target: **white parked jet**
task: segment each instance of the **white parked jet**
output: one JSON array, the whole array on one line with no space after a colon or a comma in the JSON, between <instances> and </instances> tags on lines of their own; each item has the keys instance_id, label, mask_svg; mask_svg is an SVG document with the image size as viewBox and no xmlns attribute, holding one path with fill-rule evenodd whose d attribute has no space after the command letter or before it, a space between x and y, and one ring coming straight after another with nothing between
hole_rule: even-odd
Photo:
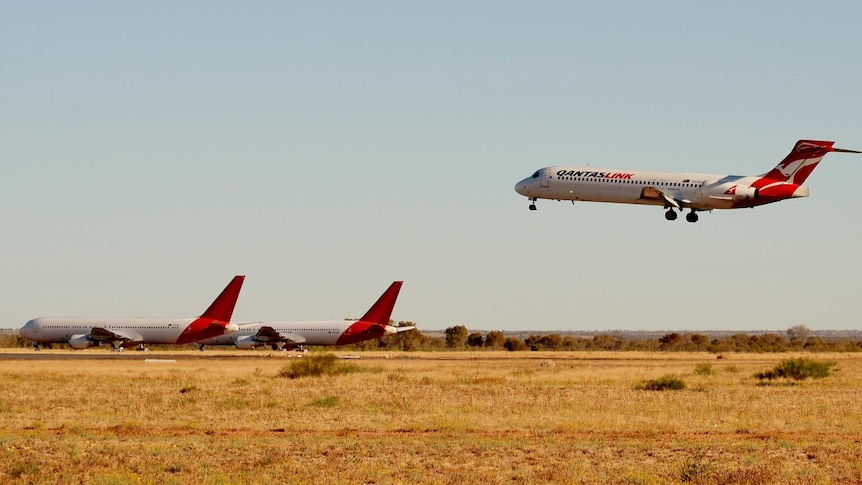
<instances>
[{"instance_id":1,"label":"white parked jet","mask_svg":"<svg viewBox=\"0 0 862 485\"><path fill-rule=\"evenodd\" d=\"M385 335L414 329L414 326L394 327L388 323L402 285L402 281L394 281L360 320L312 321L254 322L239 324L240 330L230 334L199 340L202 349L204 345L234 345L240 349L253 349L263 346L271 346L273 350L281 349L286 350L309 345L331 346L353 344L361 341L379 338Z\"/></svg>"},{"instance_id":2,"label":"white parked jet","mask_svg":"<svg viewBox=\"0 0 862 485\"><path fill-rule=\"evenodd\" d=\"M539 170L515 185L515 191L531 200L529 210L536 210L535 202L539 199L623 203L663 206L667 210L664 217L668 220L676 220L678 210L691 209L685 218L689 222L698 222L697 211L709 211L717 209L749 208L791 198L808 197L809 189L801 185L828 152L862 153L858 151L834 148L834 141L799 140L788 155L772 170L762 175L750 176L701 174L697 173L609 169L586 167L551 166Z\"/></svg>"},{"instance_id":3,"label":"white parked jet","mask_svg":"<svg viewBox=\"0 0 862 485\"><path fill-rule=\"evenodd\" d=\"M144 344L184 344L238 330L238 326L230 322L244 279L242 274L234 277L221 293L201 316L196 318L64 318L41 317L28 321L19 331L20 335L34 342L34 350L39 350L39 343L67 343L74 349L83 349L109 342L115 350L122 350L123 346L138 344L142 349Z\"/></svg>"}]
</instances>

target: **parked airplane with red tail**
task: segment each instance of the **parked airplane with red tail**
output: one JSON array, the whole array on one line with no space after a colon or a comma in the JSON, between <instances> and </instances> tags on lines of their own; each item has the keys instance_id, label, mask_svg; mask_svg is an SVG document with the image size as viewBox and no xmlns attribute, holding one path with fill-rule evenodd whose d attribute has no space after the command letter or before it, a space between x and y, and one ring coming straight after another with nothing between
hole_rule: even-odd
<instances>
[{"instance_id":1,"label":"parked airplane with red tail","mask_svg":"<svg viewBox=\"0 0 862 485\"><path fill-rule=\"evenodd\" d=\"M288 350L308 345L325 346L346 345L414 329L414 326L397 327L390 324L390 318L402 285L402 281L395 281L389 287L362 317L356 320L259 322L240 323L238 332L197 341L201 348L205 345L234 345L240 349L254 349L258 347L270 346L274 350Z\"/></svg>"},{"instance_id":2,"label":"parked airplane with red tail","mask_svg":"<svg viewBox=\"0 0 862 485\"><path fill-rule=\"evenodd\" d=\"M19 331L20 335L34 342L34 349L39 350L39 344L67 343L74 349L83 349L109 342L115 351L122 350L124 346L139 345L142 350L145 344L183 344L236 331L240 327L230 322L244 279L242 274L234 277L221 293L201 316L196 318L130 318L42 317L28 321Z\"/></svg>"}]
</instances>

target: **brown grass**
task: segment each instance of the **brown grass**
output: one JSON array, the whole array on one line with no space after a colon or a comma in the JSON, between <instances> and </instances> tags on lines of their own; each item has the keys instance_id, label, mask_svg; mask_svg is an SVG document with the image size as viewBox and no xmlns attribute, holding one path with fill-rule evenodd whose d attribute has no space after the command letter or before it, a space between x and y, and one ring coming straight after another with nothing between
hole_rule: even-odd
<instances>
[{"instance_id":1,"label":"brown grass","mask_svg":"<svg viewBox=\"0 0 862 485\"><path fill-rule=\"evenodd\" d=\"M205 359L180 359L175 363L146 363L142 360L0 361L0 483L184 484L189 483L622 483L627 484L718 483L862 483L862 407L857 403L862 381L862 354L809 355L816 359L835 361L834 375L818 381L760 386L753 374L773 367L791 354L730 354L719 360L707 353L443 353L363 354L363 359L348 361L366 372L318 378L287 379L276 376L290 361L276 353L223 354L208 351ZM661 392L638 390L638 383L670 374L685 380L687 390ZM697 364L712 363L712 375L695 373ZM176 354L150 352L146 358L172 358Z\"/></svg>"}]
</instances>

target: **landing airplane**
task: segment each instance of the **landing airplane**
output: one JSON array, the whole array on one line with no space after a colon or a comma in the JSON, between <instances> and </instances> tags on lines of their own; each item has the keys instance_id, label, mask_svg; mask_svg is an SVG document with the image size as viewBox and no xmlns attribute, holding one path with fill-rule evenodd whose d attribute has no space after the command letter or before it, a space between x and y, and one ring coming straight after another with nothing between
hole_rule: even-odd
<instances>
[{"instance_id":1,"label":"landing airplane","mask_svg":"<svg viewBox=\"0 0 862 485\"><path fill-rule=\"evenodd\" d=\"M413 329L413 326L395 327L388 323L402 285L402 281L394 281L360 320L313 321L254 322L239 324L240 330L234 333L196 341L202 347L206 345L234 345L240 349L253 349L264 346L270 346L274 350L287 350L310 345L330 346L351 344Z\"/></svg>"},{"instance_id":2,"label":"landing airplane","mask_svg":"<svg viewBox=\"0 0 862 485\"><path fill-rule=\"evenodd\" d=\"M762 175L750 176L701 174L697 173L607 169L587 167L551 166L539 170L515 185L515 191L531 200L529 210L536 210L535 202L539 199L623 203L663 206L667 210L664 217L668 220L676 220L676 210L690 209L685 219L692 224L698 220L697 211L709 211L716 209L750 208L791 198L808 197L809 189L801 185L828 152L857 153L861 151L833 148L834 141L798 140L788 155L772 170Z\"/></svg>"},{"instance_id":3,"label":"landing airplane","mask_svg":"<svg viewBox=\"0 0 862 485\"><path fill-rule=\"evenodd\" d=\"M196 318L64 318L42 317L28 321L19 331L20 335L34 342L34 349L39 350L40 343L67 343L74 349L83 349L109 342L115 351L121 351L125 345L138 344L142 350L145 344L183 344L239 330L238 326L230 322L244 279L242 274L234 277L221 293L201 316Z\"/></svg>"}]
</instances>

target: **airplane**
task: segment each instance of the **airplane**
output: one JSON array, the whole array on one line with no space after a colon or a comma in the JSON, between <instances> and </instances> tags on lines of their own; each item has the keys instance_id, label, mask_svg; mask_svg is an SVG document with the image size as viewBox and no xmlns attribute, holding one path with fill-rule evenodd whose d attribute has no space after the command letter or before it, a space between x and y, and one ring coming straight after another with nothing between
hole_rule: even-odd
<instances>
[{"instance_id":1,"label":"airplane","mask_svg":"<svg viewBox=\"0 0 862 485\"><path fill-rule=\"evenodd\" d=\"M602 202L664 206L666 220L677 220L677 211L691 210L685 217L691 224L698 221L697 211L710 211L720 209L750 208L791 198L808 197L809 189L802 184L828 152L862 153L858 151L836 148L833 141L798 140L788 155L774 168L765 174L754 176L720 175L680 172L607 169L587 167L553 166L543 168L515 184L515 191L530 199L529 210L536 210L535 202L540 199Z\"/></svg>"},{"instance_id":2,"label":"airplane","mask_svg":"<svg viewBox=\"0 0 862 485\"><path fill-rule=\"evenodd\" d=\"M233 345L240 349L255 349L259 347L269 346L274 350L283 350L300 349L307 345L330 346L345 345L382 337L386 335L415 329L414 326L395 327L389 324L391 315L403 282L395 280L362 317L356 320L320 321L289 321L240 323L238 332L196 341L202 349L206 345Z\"/></svg>"},{"instance_id":3,"label":"airplane","mask_svg":"<svg viewBox=\"0 0 862 485\"><path fill-rule=\"evenodd\" d=\"M237 331L239 327L235 324L230 322L245 276L237 275L229 283L203 314L196 318L95 318L40 317L29 321L19 330L20 335L34 342L34 349L38 351L40 344L67 343L73 349L84 349L106 343L110 343L114 351L122 351L125 345L137 344L142 351L145 344L184 344L211 337Z\"/></svg>"}]
</instances>

